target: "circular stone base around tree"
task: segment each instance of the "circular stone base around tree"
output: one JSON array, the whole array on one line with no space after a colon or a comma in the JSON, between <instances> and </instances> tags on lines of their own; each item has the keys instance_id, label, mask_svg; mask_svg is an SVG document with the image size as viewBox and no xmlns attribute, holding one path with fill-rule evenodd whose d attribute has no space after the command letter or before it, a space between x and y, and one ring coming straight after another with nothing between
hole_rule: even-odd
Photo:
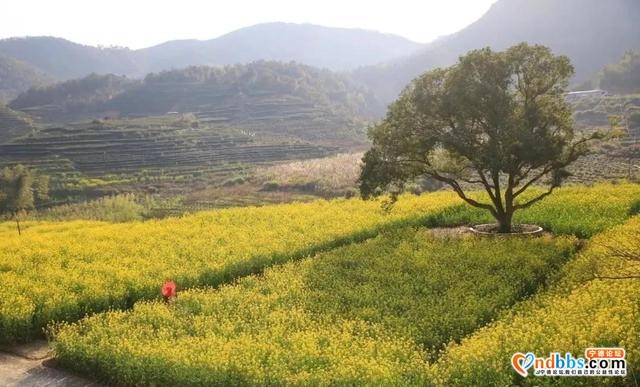
<instances>
[{"instance_id":1,"label":"circular stone base around tree","mask_svg":"<svg viewBox=\"0 0 640 387\"><path fill-rule=\"evenodd\" d=\"M469 230L474 233L480 235L505 236L537 236L541 235L545 232L542 227L536 225L524 224L516 224L512 225L512 233L498 233L499 228L498 224L481 224L470 227L469 226Z\"/></svg>"}]
</instances>

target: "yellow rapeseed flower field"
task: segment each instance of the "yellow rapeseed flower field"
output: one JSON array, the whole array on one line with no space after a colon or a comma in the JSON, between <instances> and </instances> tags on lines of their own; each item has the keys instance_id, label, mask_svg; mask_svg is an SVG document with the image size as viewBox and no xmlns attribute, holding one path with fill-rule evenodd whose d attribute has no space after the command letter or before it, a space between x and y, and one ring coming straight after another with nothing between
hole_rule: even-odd
<instances>
[{"instance_id":1,"label":"yellow rapeseed flower field","mask_svg":"<svg viewBox=\"0 0 640 387\"><path fill-rule=\"evenodd\" d=\"M536 356L547 357L552 352L571 353L575 356L584 356L585 349L593 347L624 347L626 352L628 378L623 381L618 378L564 378L566 385L634 385L638 380L640 373L640 279L607 280L603 279L587 279L595 275L613 277L620 273L640 275L640 268L637 264L615 257L607 247L613 240L616 246L630 246L631 252L640 258L640 216L636 216L626 223L598 236L589 243L589 247L564 269L567 280L561 280L557 287L522 304L511 313L491 326L480 330L460 343L451 345L441 359L430 370L432 380L443 386L468 385L480 380L494 386L515 385L558 385L558 381L550 378L531 377L524 380L511 369L510 357L516 352L533 352Z\"/></svg>"},{"instance_id":2,"label":"yellow rapeseed flower field","mask_svg":"<svg viewBox=\"0 0 640 387\"><path fill-rule=\"evenodd\" d=\"M424 197L406 196L389 212L383 210L379 201L339 200L255 208L241 208L206 212L173 219L117 224L81 221L53 223L27 223L22 236L17 235L10 224L0 224L0 280L4 293L0 300L0 341L22 340L39 333L51 321L73 321L89 313L115 308L128 308L137 300L158 297L161 284L167 277L176 281L181 289L202 285L218 285L238 276L254 273L270 265L375 235L382 228L403 224L419 223L443 209L461 203L452 193L435 193Z\"/></svg>"},{"instance_id":3,"label":"yellow rapeseed flower field","mask_svg":"<svg viewBox=\"0 0 640 387\"><path fill-rule=\"evenodd\" d=\"M180 294L175 305L153 302L140 302L129 312L118 311L99 314L72 325L62 326L56 337L55 347L58 359L68 366L116 384L143 385L425 385L428 361L450 340L459 339L486 323L519 299L535 291L548 275L571 255L576 240L572 237L513 238L497 243L491 239L470 237L445 239L431 236L430 231L401 229L387 232L373 240L340 248L300 261L268 269L262 277L248 277L218 290L192 290Z\"/></svg>"}]
</instances>

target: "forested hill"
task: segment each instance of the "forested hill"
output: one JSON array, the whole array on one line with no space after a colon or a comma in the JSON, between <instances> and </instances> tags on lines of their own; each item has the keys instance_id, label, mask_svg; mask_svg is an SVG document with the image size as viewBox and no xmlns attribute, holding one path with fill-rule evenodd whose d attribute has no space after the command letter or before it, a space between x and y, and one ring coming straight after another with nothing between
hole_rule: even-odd
<instances>
[{"instance_id":1,"label":"forested hill","mask_svg":"<svg viewBox=\"0 0 640 387\"><path fill-rule=\"evenodd\" d=\"M135 60L133 51L125 48L101 48L74 43L64 39L52 37L29 37L27 38L13 38L0 40L0 53L14 58L29 64L57 80L65 80L83 77L93 73L103 74L108 73L133 75L142 73Z\"/></svg>"},{"instance_id":2,"label":"forested hill","mask_svg":"<svg viewBox=\"0 0 640 387\"><path fill-rule=\"evenodd\" d=\"M214 122L259 131L290 134L296 137L314 140L330 140L334 138L344 138L344 133L337 132L357 128L362 132L364 124L380 107L373 96L365 89L358 86L347 77L330 71L293 63L259 61L245 65L218 67L199 66L148 74L142 81L135 81L112 75L92 75L82 79L63 82L51 86L31 89L10 103L11 108L25 112L44 121L68 122L91 117L115 116L134 117L186 113L195 113L202 122ZM364 138L363 132L353 135L359 138Z\"/></svg>"},{"instance_id":3,"label":"forested hill","mask_svg":"<svg viewBox=\"0 0 640 387\"><path fill-rule=\"evenodd\" d=\"M576 70L575 83L580 83L592 78L604 65L615 62L628 50L640 47L640 0L498 0L481 19L457 33L438 40L413 56L380 66L363 68L355 72L354 76L373 90L385 102L391 101L409 81L426 70L453 64L459 56L470 50L489 46L496 50L501 50L523 41L550 46L557 53L569 56Z\"/></svg>"},{"instance_id":4,"label":"forested hill","mask_svg":"<svg viewBox=\"0 0 640 387\"><path fill-rule=\"evenodd\" d=\"M628 52L616 63L605 66L595 79L590 86L600 88L613 93L623 94L640 93L640 50Z\"/></svg>"},{"instance_id":5,"label":"forested hill","mask_svg":"<svg viewBox=\"0 0 640 387\"><path fill-rule=\"evenodd\" d=\"M45 85L53 81L42 72L26 63L20 61L0 54L0 104L6 102L15 97L21 92L33 86L40 85Z\"/></svg>"},{"instance_id":6,"label":"forested hill","mask_svg":"<svg viewBox=\"0 0 640 387\"><path fill-rule=\"evenodd\" d=\"M44 86L34 87L21 94L8 104L11 108L27 112L34 111L44 115L51 114L55 116L69 115L73 116L85 113L92 113L104 111L106 103L138 82L129 79L124 77L111 74L103 75L92 74L84 78L66 81Z\"/></svg>"},{"instance_id":7,"label":"forested hill","mask_svg":"<svg viewBox=\"0 0 640 387\"><path fill-rule=\"evenodd\" d=\"M32 133L36 127L28 115L15 111L1 104L0 105L0 144L1 144L17 137L20 137Z\"/></svg>"},{"instance_id":8,"label":"forested hill","mask_svg":"<svg viewBox=\"0 0 640 387\"><path fill-rule=\"evenodd\" d=\"M254 104L263 104L269 101L275 104L283 100L296 101L337 112L357 116L368 116L376 101L363 89L358 87L348 78L330 71L293 63L259 61L245 65L234 65L221 68L201 66L149 74L142 83L117 96L107 104L109 108L126 114L157 114L169 111L186 112L196 112L227 107L241 114L252 115L250 108Z\"/></svg>"}]
</instances>

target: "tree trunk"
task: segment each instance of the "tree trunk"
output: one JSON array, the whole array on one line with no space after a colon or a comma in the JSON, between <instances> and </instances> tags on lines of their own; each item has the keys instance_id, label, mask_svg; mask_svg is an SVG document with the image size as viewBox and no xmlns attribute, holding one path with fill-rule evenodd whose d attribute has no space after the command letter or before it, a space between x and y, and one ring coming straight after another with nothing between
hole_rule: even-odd
<instances>
[{"instance_id":1,"label":"tree trunk","mask_svg":"<svg viewBox=\"0 0 640 387\"><path fill-rule=\"evenodd\" d=\"M16 215L15 216L16 223L17 225L17 229L20 236L21 234L21 230L18 216Z\"/></svg>"},{"instance_id":2,"label":"tree trunk","mask_svg":"<svg viewBox=\"0 0 640 387\"><path fill-rule=\"evenodd\" d=\"M498 222L498 233L511 233L512 231L512 219L513 213L511 212L507 212L496 217L496 218Z\"/></svg>"}]
</instances>

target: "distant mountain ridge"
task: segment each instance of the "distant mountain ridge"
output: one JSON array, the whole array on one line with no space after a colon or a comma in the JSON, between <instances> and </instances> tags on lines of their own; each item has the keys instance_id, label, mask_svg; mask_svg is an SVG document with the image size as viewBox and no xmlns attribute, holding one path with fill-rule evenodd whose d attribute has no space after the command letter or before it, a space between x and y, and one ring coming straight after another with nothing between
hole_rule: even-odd
<instances>
[{"instance_id":1,"label":"distant mountain ridge","mask_svg":"<svg viewBox=\"0 0 640 387\"><path fill-rule=\"evenodd\" d=\"M178 40L166 42L156 46L137 50L125 48L101 48L78 44L61 38L43 37L12 38L0 40L0 53L27 63L58 80L80 78L92 73L125 75L131 77L140 77L150 72L200 65L220 65L248 63L259 60L294 61L307 65L339 71L383 62L399 56L407 55L423 46L399 36L358 29L333 28L307 24L277 23L266 23L243 28L211 40Z\"/></svg>"},{"instance_id":2,"label":"distant mountain ridge","mask_svg":"<svg viewBox=\"0 0 640 387\"><path fill-rule=\"evenodd\" d=\"M205 41L193 40L170 41L160 45L136 51L148 65L147 70L156 71L193 65L218 65L247 63L258 60L277 61L293 61L312 66L338 71L353 69L362 66L380 63L414 52L424 46L399 36L359 29L333 28L308 24L278 23L260 24L240 29L214 39Z\"/></svg>"},{"instance_id":3,"label":"distant mountain ridge","mask_svg":"<svg viewBox=\"0 0 640 387\"><path fill-rule=\"evenodd\" d=\"M590 79L605 65L617 61L626 51L640 47L640 0L498 0L482 18L459 32L437 40L418 53L384 64L356 70L352 76L370 87L383 102L387 103L394 99L402 88L412 79L427 70L453 64L459 56L471 50L489 46L495 50L502 50L523 41L549 46L555 53L569 56L576 70L574 82L578 83Z\"/></svg>"}]
</instances>

